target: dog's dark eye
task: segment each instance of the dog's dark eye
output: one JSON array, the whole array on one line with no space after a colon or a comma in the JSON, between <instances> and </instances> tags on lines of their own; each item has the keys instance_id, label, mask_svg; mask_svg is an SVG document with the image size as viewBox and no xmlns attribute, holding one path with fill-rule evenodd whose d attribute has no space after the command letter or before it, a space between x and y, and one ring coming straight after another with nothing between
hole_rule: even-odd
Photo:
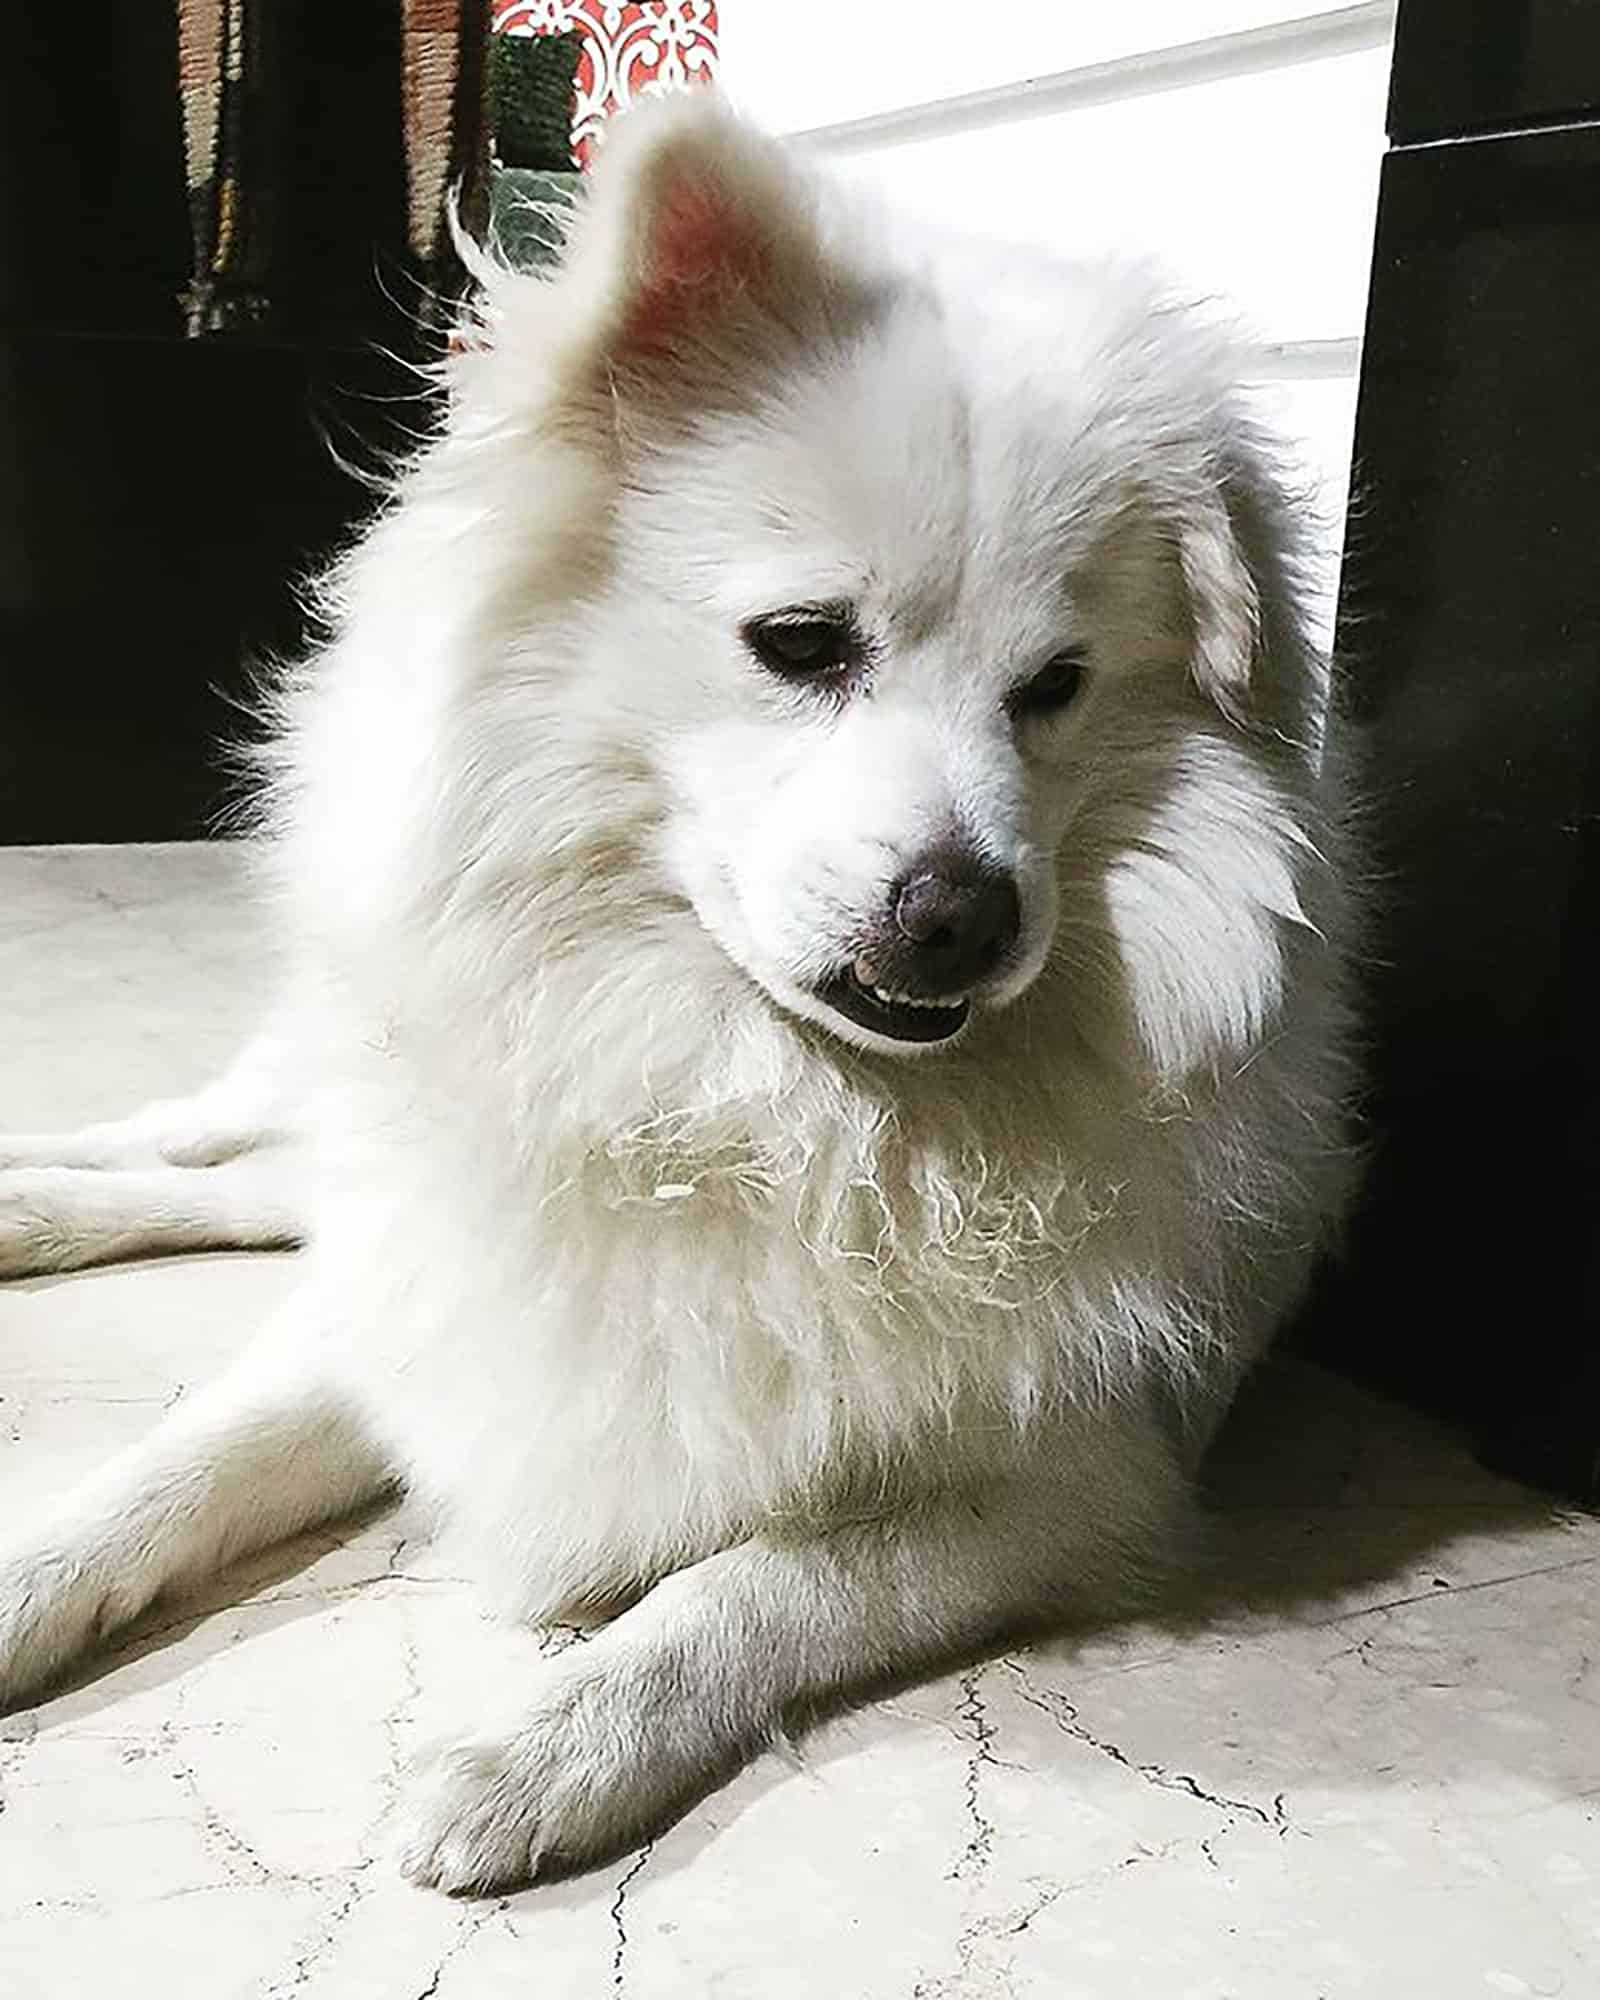
<instances>
[{"instance_id":1,"label":"dog's dark eye","mask_svg":"<svg viewBox=\"0 0 1600 2000\"><path fill-rule=\"evenodd\" d=\"M1015 718L1054 714L1069 705L1080 691L1086 668L1086 650L1082 647L1069 647L1056 654L1031 679L1011 691L1006 704L1009 713Z\"/></svg>"},{"instance_id":2,"label":"dog's dark eye","mask_svg":"<svg viewBox=\"0 0 1600 2000\"><path fill-rule=\"evenodd\" d=\"M865 650L856 622L846 606L796 607L749 620L740 628L744 643L763 667L782 678L796 682L827 681L845 673L860 662Z\"/></svg>"}]
</instances>

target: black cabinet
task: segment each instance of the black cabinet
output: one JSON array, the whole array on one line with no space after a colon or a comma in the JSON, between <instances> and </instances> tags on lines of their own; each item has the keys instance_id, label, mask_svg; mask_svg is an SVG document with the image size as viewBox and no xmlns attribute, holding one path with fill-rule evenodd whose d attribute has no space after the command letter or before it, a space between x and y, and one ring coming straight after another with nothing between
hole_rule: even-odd
<instances>
[{"instance_id":1,"label":"black cabinet","mask_svg":"<svg viewBox=\"0 0 1600 2000\"><path fill-rule=\"evenodd\" d=\"M1339 633L1350 710L1367 735L1370 824L1375 844L1370 965L1373 1167L1342 1274L1316 1312L1314 1340L1323 1353L1469 1423L1491 1462L1578 1497L1600 1498L1600 111L1600 19L1588 4L1462 7L1449 0L1402 0L1364 355Z\"/></svg>"}]
</instances>

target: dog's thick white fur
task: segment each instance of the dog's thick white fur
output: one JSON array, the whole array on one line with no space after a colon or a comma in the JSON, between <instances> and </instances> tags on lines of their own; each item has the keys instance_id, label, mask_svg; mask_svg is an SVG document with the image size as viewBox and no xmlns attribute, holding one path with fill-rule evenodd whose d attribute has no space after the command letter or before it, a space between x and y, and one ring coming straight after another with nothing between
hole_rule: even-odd
<instances>
[{"instance_id":1,"label":"dog's thick white fur","mask_svg":"<svg viewBox=\"0 0 1600 2000\"><path fill-rule=\"evenodd\" d=\"M697 94L622 122L553 278L488 270L441 429L328 586L329 643L284 692L266 847L294 970L283 1012L236 1072L201 1098L68 1139L0 1144L12 1268L310 1232L294 1303L238 1368L0 1551L0 1696L15 1702L168 1588L402 1481L429 1501L494 1600L520 1619L624 1607L591 1641L544 1665L514 1726L446 1751L412 1799L407 1867L447 1889L489 1889L623 1849L804 1715L1037 1625L1117 1606L1176 1546L1186 1475L1236 1383L1299 1293L1349 1180L1340 813L1324 736L1325 676L1298 609L1293 516L1236 393L1237 353L1135 273L1064 266L889 229ZM907 873L954 844L1010 887L1014 923L935 1043L913 1044L829 999ZM821 672L762 655L773 619L850 653Z\"/></svg>"}]
</instances>

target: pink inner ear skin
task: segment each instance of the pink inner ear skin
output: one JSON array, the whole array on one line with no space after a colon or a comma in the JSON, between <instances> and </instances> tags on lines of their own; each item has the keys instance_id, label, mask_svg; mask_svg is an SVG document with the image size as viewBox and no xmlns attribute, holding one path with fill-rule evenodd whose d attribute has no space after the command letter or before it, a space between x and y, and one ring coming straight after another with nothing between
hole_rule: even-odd
<instances>
[{"instance_id":1,"label":"pink inner ear skin","mask_svg":"<svg viewBox=\"0 0 1600 2000\"><path fill-rule=\"evenodd\" d=\"M649 348L671 338L698 318L703 319L731 291L756 289L764 283L769 267L769 249L751 220L728 201L726 191L713 180L700 178L676 186L663 198L654 219L643 272L623 328L623 348Z\"/></svg>"}]
</instances>

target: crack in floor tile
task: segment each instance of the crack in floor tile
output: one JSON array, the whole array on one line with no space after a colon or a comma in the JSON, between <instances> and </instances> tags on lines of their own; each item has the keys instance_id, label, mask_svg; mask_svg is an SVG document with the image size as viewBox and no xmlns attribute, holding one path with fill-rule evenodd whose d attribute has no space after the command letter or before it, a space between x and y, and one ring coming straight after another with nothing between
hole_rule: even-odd
<instances>
[{"instance_id":1,"label":"crack in floor tile","mask_svg":"<svg viewBox=\"0 0 1600 2000\"><path fill-rule=\"evenodd\" d=\"M1022 1700L1050 1717L1059 1730L1158 1788L1178 1792L1230 1814L1247 1816L1283 1834L1289 1827L1284 1793L1277 1793L1270 1808L1209 1790L1189 1773L1169 1770L1157 1763L1139 1763L1118 1746L1094 1734L1081 1722L1076 1705L1057 1690L1036 1688L1019 1660L1008 1658L1001 1663L1015 1677Z\"/></svg>"},{"instance_id":2,"label":"crack in floor tile","mask_svg":"<svg viewBox=\"0 0 1600 2000\"><path fill-rule=\"evenodd\" d=\"M964 1778L965 1811L973 1829L965 1849L951 1870L949 1880L983 1871L991 1855L996 1829L983 1810L980 1795L982 1766L996 1763L991 1747L995 1733L979 1687L986 1669L977 1669L962 1677L960 1684L962 1697L958 1713L969 1726L965 1739L971 1746Z\"/></svg>"},{"instance_id":3,"label":"crack in floor tile","mask_svg":"<svg viewBox=\"0 0 1600 2000\"><path fill-rule=\"evenodd\" d=\"M627 1962L630 1940L626 1924L627 1899L630 1889L653 1855L655 1844L653 1840L646 1842L619 1878L609 1913L614 1935L614 1944L611 1967L612 1993L619 1995L624 1994Z\"/></svg>"}]
</instances>

